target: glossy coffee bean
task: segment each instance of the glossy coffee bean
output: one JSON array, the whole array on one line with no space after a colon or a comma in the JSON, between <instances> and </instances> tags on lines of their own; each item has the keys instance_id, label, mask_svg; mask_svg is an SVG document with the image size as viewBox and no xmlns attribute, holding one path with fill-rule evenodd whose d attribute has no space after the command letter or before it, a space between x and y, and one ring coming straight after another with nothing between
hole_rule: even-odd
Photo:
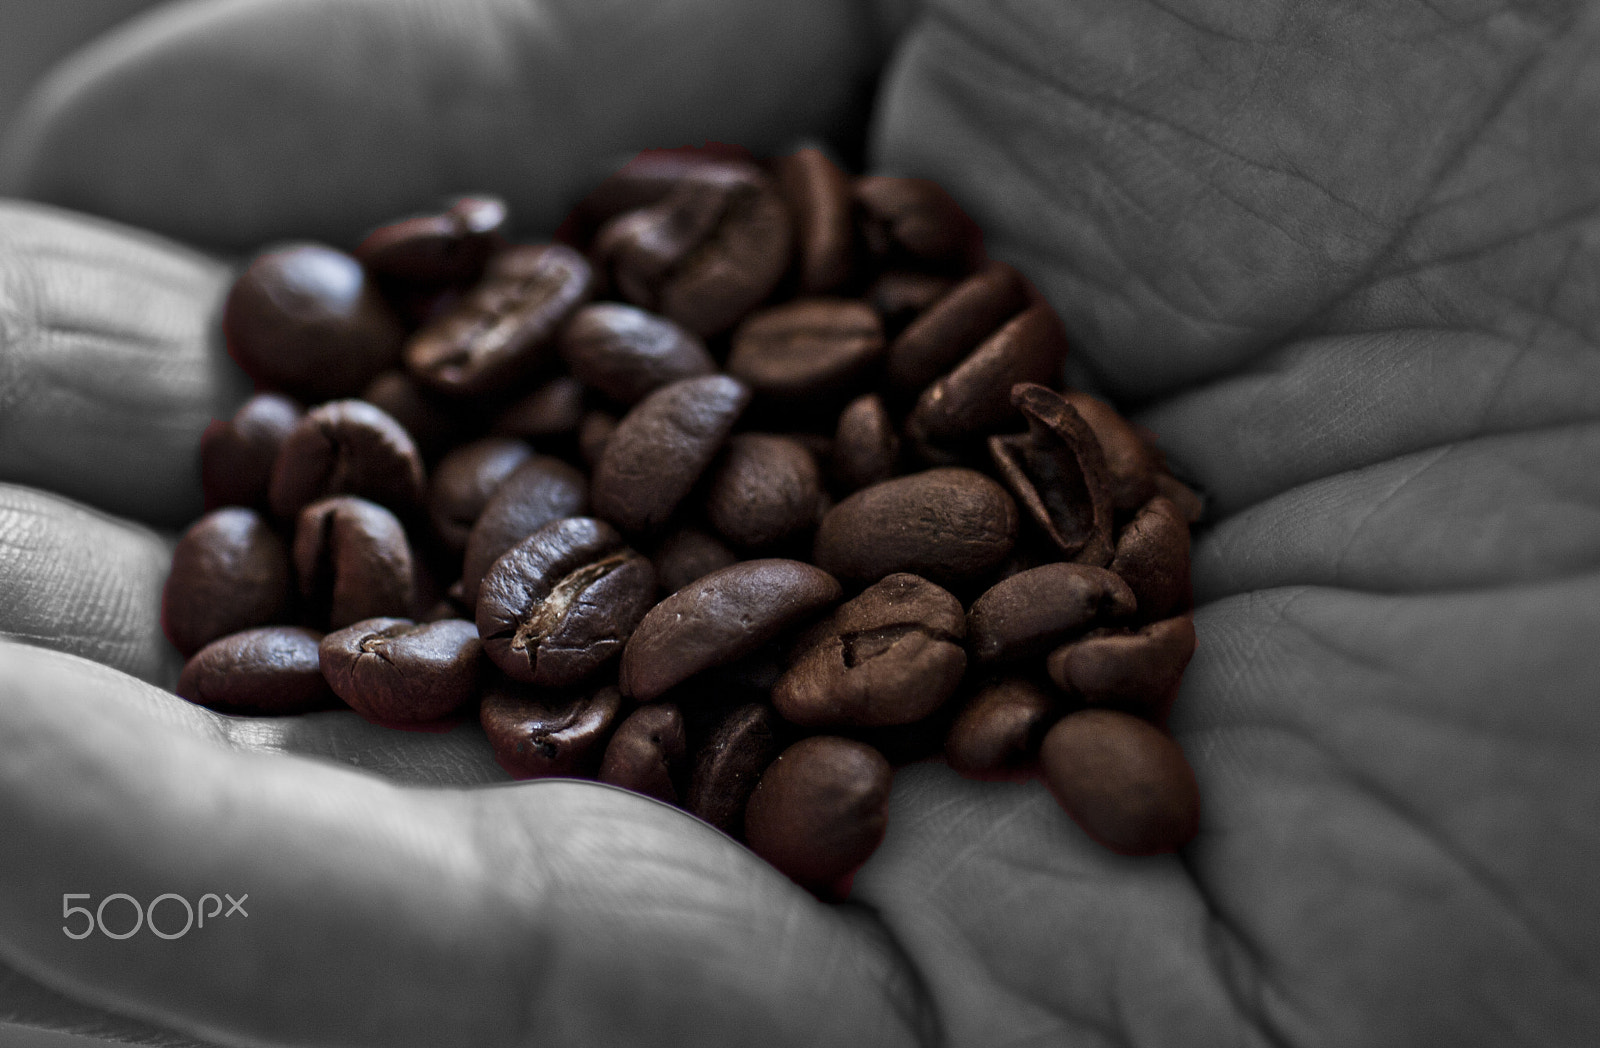
<instances>
[{"instance_id":1,"label":"glossy coffee bean","mask_svg":"<svg viewBox=\"0 0 1600 1048\"><path fill-rule=\"evenodd\" d=\"M395 420L368 403L354 399L329 402L307 412L283 442L272 471L268 497L274 514L290 519L307 503L335 495L355 495L402 512L421 505L426 495L425 476L420 454L409 434Z\"/></svg>"},{"instance_id":2,"label":"glossy coffee bean","mask_svg":"<svg viewBox=\"0 0 1600 1048\"><path fill-rule=\"evenodd\" d=\"M1043 736L1055 719L1059 704L1054 696L1027 679L1010 676L984 685L963 708L950 727L944 745L944 755L949 766L965 777L980 779L1012 779L1028 774L1035 767Z\"/></svg>"},{"instance_id":3,"label":"glossy coffee bean","mask_svg":"<svg viewBox=\"0 0 1600 1048\"><path fill-rule=\"evenodd\" d=\"M234 285L224 306L223 325L229 354L250 377L267 388L284 390L310 402L357 394L373 377L398 362L405 335L400 323L354 258L331 248L313 244L297 244L259 255Z\"/></svg>"},{"instance_id":4,"label":"glossy coffee bean","mask_svg":"<svg viewBox=\"0 0 1600 1048\"><path fill-rule=\"evenodd\" d=\"M319 646L320 666L329 686L349 706L366 717L379 721L420 722L444 717L476 698L482 667L482 648L476 627L469 621L450 619L419 624L402 618L377 618L360 621L325 636Z\"/></svg>"},{"instance_id":5,"label":"glossy coffee bean","mask_svg":"<svg viewBox=\"0 0 1600 1048\"><path fill-rule=\"evenodd\" d=\"M743 154L735 155L699 148L645 150L636 154L585 196L575 207L569 219L575 242L586 242L606 222L622 214L658 203L686 180L759 179L760 171Z\"/></svg>"},{"instance_id":6,"label":"glossy coffee bean","mask_svg":"<svg viewBox=\"0 0 1600 1048\"><path fill-rule=\"evenodd\" d=\"M696 752L689 786L683 805L687 811L731 836L739 836L743 828L746 805L762 774L785 746L785 733L771 707L761 703L750 703L734 708L721 717Z\"/></svg>"},{"instance_id":7,"label":"glossy coffee bean","mask_svg":"<svg viewBox=\"0 0 1600 1048\"><path fill-rule=\"evenodd\" d=\"M487 654L504 673L516 680L552 687L579 683L609 659L618 656L631 633L655 601L656 581L651 561L627 546L620 534L607 523L592 518L578 517L554 520L504 553L483 577L476 606L476 620Z\"/></svg>"},{"instance_id":8,"label":"glossy coffee bean","mask_svg":"<svg viewBox=\"0 0 1600 1048\"><path fill-rule=\"evenodd\" d=\"M384 412L401 425L410 436L425 459L431 459L463 437L470 426L456 406L444 403L441 394L423 387L404 370L392 369L379 374L362 391L359 398Z\"/></svg>"},{"instance_id":9,"label":"glossy coffee bean","mask_svg":"<svg viewBox=\"0 0 1600 1048\"><path fill-rule=\"evenodd\" d=\"M304 413L293 400L279 394L263 393L251 397L227 421L217 420L208 425L200 439L201 480L207 509L238 505L265 510L272 467L282 444Z\"/></svg>"},{"instance_id":10,"label":"glossy coffee bean","mask_svg":"<svg viewBox=\"0 0 1600 1048\"><path fill-rule=\"evenodd\" d=\"M1105 458L1110 496L1114 510L1123 511L1138 509L1156 495L1156 476L1162 469L1162 455L1144 439L1137 427L1104 401L1080 391L1066 390L1061 394L1093 431Z\"/></svg>"},{"instance_id":11,"label":"glossy coffee bean","mask_svg":"<svg viewBox=\"0 0 1600 1048\"><path fill-rule=\"evenodd\" d=\"M488 687L480 706L480 720L499 764L518 778L592 777L621 716L622 698L614 684L583 692L555 691L501 679Z\"/></svg>"},{"instance_id":12,"label":"glossy coffee bean","mask_svg":"<svg viewBox=\"0 0 1600 1048\"><path fill-rule=\"evenodd\" d=\"M1066 558L1088 564L1105 567L1112 557L1112 505L1108 475L1102 451L1091 429L1061 395L1041 385L1029 383L1013 388L1012 399L1029 426L1025 434L990 437L990 454L1002 478L1026 510Z\"/></svg>"},{"instance_id":13,"label":"glossy coffee bean","mask_svg":"<svg viewBox=\"0 0 1600 1048\"><path fill-rule=\"evenodd\" d=\"M797 441L778 435L745 432L731 437L712 471L705 505L706 517L721 536L735 546L753 551L768 548L808 531L816 525L824 495L821 474L812 455Z\"/></svg>"},{"instance_id":14,"label":"glossy coffee bean","mask_svg":"<svg viewBox=\"0 0 1600 1048\"><path fill-rule=\"evenodd\" d=\"M586 409L583 384L571 376L558 376L537 386L499 412L490 426L490 431L495 435L525 438L538 443L541 439L576 432Z\"/></svg>"},{"instance_id":15,"label":"glossy coffee bean","mask_svg":"<svg viewBox=\"0 0 1600 1048\"><path fill-rule=\"evenodd\" d=\"M563 245L527 245L504 250L489 263L483 279L455 308L417 333L405 347L405 364L412 375L427 386L455 395L478 394L502 389L530 374L551 350L559 327L589 298L594 277L584 257Z\"/></svg>"},{"instance_id":16,"label":"glossy coffee bean","mask_svg":"<svg viewBox=\"0 0 1600 1048\"><path fill-rule=\"evenodd\" d=\"M900 439L881 398L875 394L866 394L852 401L839 415L836 433L831 449L832 472L836 482L848 491L855 491L892 478L900 449Z\"/></svg>"},{"instance_id":17,"label":"glossy coffee bean","mask_svg":"<svg viewBox=\"0 0 1600 1048\"><path fill-rule=\"evenodd\" d=\"M717 366L701 339L668 319L623 303L599 302L581 308L563 329L558 344L563 358L577 380L624 406L631 406L656 389L676 381L715 373Z\"/></svg>"},{"instance_id":18,"label":"glossy coffee bean","mask_svg":"<svg viewBox=\"0 0 1600 1048\"><path fill-rule=\"evenodd\" d=\"M1132 615L1137 605L1134 593L1118 575L1105 569L1062 561L1019 572L997 583L974 601L967 619L967 642L976 662L1007 661L1042 654L1060 645L1066 639L1101 624Z\"/></svg>"},{"instance_id":19,"label":"glossy coffee bean","mask_svg":"<svg viewBox=\"0 0 1600 1048\"><path fill-rule=\"evenodd\" d=\"M733 661L752 652L787 629L799 625L834 604L842 593L839 583L828 573L803 562L779 559L762 559L741 562L704 576L665 599L644 617L624 648L619 681L625 694L639 703L655 699L675 685L708 668Z\"/></svg>"},{"instance_id":20,"label":"glossy coffee bean","mask_svg":"<svg viewBox=\"0 0 1600 1048\"><path fill-rule=\"evenodd\" d=\"M1197 645L1192 616L1184 615L1151 623L1137 630L1098 629L1049 653L1045 668L1058 686L1092 704L1111 704L1126 707L1159 720L1165 716Z\"/></svg>"},{"instance_id":21,"label":"glossy coffee bean","mask_svg":"<svg viewBox=\"0 0 1600 1048\"><path fill-rule=\"evenodd\" d=\"M1175 740L1140 718L1112 710L1090 709L1067 714L1048 731L1041 746L1040 762L1046 784L1058 802L1091 837L1112 850L1124 855L1150 855L1175 851L1195 836L1199 821L1199 794L1194 774Z\"/></svg>"},{"instance_id":22,"label":"glossy coffee bean","mask_svg":"<svg viewBox=\"0 0 1600 1048\"><path fill-rule=\"evenodd\" d=\"M481 580L490 567L510 548L551 521L584 513L588 500L588 488L583 473L568 464L551 456L534 455L520 465L501 482L482 510L468 535L462 566L462 600L469 606L475 605Z\"/></svg>"},{"instance_id":23,"label":"glossy coffee bean","mask_svg":"<svg viewBox=\"0 0 1600 1048\"><path fill-rule=\"evenodd\" d=\"M919 577L901 573L888 576L838 608L824 625L810 631L798 645L793 663L772 690L771 703L786 720L807 727L904 725L927 717L947 701L960 684L968 662L962 645L965 623L961 603L947 591Z\"/></svg>"},{"instance_id":24,"label":"glossy coffee bean","mask_svg":"<svg viewBox=\"0 0 1600 1048\"><path fill-rule=\"evenodd\" d=\"M355 497L337 496L307 505L297 516L292 555L301 594L311 620L335 630L369 618L409 616L415 596L415 563L401 522L383 506Z\"/></svg>"},{"instance_id":25,"label":"glossy coffee bean","mask_svg":"<svg viewBox=\"0 0 1600 1048\"><path fill-rule=\"evenodd\" d=\"M720 448L748 401L751 393L744 384L723 374L681 380L655 390L626 414L608 440L591 478L594 512L629 533L647 532L664 524L693 487Z\"/></svg>"},{"instance_id":26,"label":"glossy coffee bean","mask_svg":"<svg viewBox=\"0 0 1600 1048\"><path fill-rule=\"evenodd\" d=\"M799 288L801 295L813 295L833 290L849 278L852 270L854 238L852 183L850 177L819 149L807 147L774 161L777 182L794 222Z\"/></svg>"},{"instance_id":27,"label":"glossy coffee bean","mask_svg":"<svg viewBox=\"0 0 1600 1048\"><path fill-rule=\"evenodd\" d=\"M880 845L886 832L892 771L888 761L870 745L837 736L813 736L792 744L766 769L748 802L744 824L746 841L752 850L802 886L826 888L864 863Z\"/></svg>"},{"instance_id":28,"label":"glossy coffee bean","mask_svg":"<svg viewBox=\"0 0 1600 1048\"><path fill-rule=\"evenodd\" d=\"M177 694L190 701L229 714L293 714L332 707L338 700L321 674L318 651L321 634L304 628L288 626L268 626L241 631L212 641L186 661L177 686Z\"/></svg>"},{"instance_id":29,"label":"glossy coffee bean","mask_svg":"<svg viewBox=\"0 0 1600 1048\"><path fill-rule=\"evenodd\" d=\"M822 520L815 539L814 561L824 570L850 581L870 582L896 572L910 572L943 585L967 584L996 569L1009 555L1017 537L1018 515L1015 503L1001 486L979 472L961 468L940 468L900 477L860 490L834 507Z\"/></svg>"},{"instance_id":30,"label":"glossy coffee bean","mask_svg":"<svg viewBox=\"0 0 1600 1048\"><path fill-rule=\"evenodd\" d=\"M1175 504L1165 497L1157 496L1149 501L1120 533L1110 568L1125 580L1137 598L1140 617L1150 620L1163 618L1189 606L1192 600L1190 573L1190 539L1188 525Z\"/></svg>"},{"instance_id":31,"label":"glossy coffee bean","mask_svg":"<svg viewBox=\"0 0 1600 1048\"><path fill-rule=\"evenodd\" d=\"M889 269L880 274L864 292L863 299L880 315L886 335L891 338L896 337L920 315L956 285L957 281L950 276L914 270Z\"/></svg>"},{"instance_id":32,"label":"glossy coffee bean","mask_svg":"<svg viewBox=\"0 0 1600 1048\"><path fill-rule=\"evenodd\" d=\"M176 545L162 597L162 622L165 635L185 657L219 637L278 620L285 614L290 591L289 557L284 544L259 514L247 508L231 507L208 512L187 530Z\"/></svg>"},{"instance_id":33,"label":"glossy coffee bean","mask_svg":"<svg viewBox=\"0 0 1600 1048\"><path fill-rule=\"evenodd\" d=\"M676 529L665 537L657 548L653 561L655 566L659 590L668 595L712 572L736 563L740 558L716 537L700 529L686 526Z\"/></svg>"},{"instance_id":34,"label":"glossy coffee bean","mask_svg":"<svg viewBox=\"0 0 1600 1048\"><path fill-rule=\"evenodd\" d=\"M969 266L981 253L981 237L974 223L942 187L930 180L889 176L867 176L856 179L854 189L861 232L868 249L877 257L888 262L907 261L958 269Z\"/></svg>"},{"instance_id":35,"label":"glossy coffee bean","mask_svg":"<svg viewBox=\"0 0 1600 1048\"><path fill-rule=\"evenodd\" d=\"M1028 288L1019 273L1006 263L991 262L929 305L911 321L889 347L885 361L885 378L895 389L906 395L914 395L957 365L1028 305Z\"/></svg>"},{"instance_id":36,"label":"glossy coffee bean","mask_svg":"<svg viewBox=\"0 0 1600 1048\"><path fill-rule=\"evenodd\" d=\"M370 272L411 281L448 285L477 279L491 253L502 244L498 235L508 218L505 202L495 197L474 196L461 198L442 213L415 217L391 223L374 230L355 248L354 255Z\"/></svg>"},{"instance_id":37,"label":"glossy coffee bean","mask_svg":"<svg viewBox=\"0 0 1600 1048\"><path fill-rule=\"evenodd\" d=\"M836 404L858 391L883 353L885 342L879 316L865 303L844 298L806 298L765 309L746 319L735 332L727 366L728 373L748 384L757 395L790 404L818 399Z\"/></svg>"},{"instance_id":38,"label":"glossy coffee bean","mask_svg":"<svg viewBox=\"0 0 1600 1048\"><path fill-rule=\"evenodd\" d=\"M1011 427L1016 416L1010 393L1016 383L1044 383L1054 381L1068 350L1059 320L1047 305L1040 304L1022 312L986 339L953 370L923 391L906 423L909 436L929 446L949 446Z\"/></svg>"},{"instance_id":39,"label":"glossy coffee bean","mask_svg":"<svg viewBox=\"0 0 1600 1048\"><path fill-rule=\"evenodd\" d=\"M532 448L522 440L504 437L490 437L456 447L441 459L431 474L427 501L429 516L435 532L448 549L464 551L472 528L484 508L506 478L532 455Z\"/></svg>"},{"instance_id":40,"label":"glossy coffee bean","mask_svg":"<svg viewBox=\"0 0 1600 1048\"><path fill-rule=\"evenodd\" d=\"M687 741L682 714L675 704L660 702L639 707L622 722L609 741L596 777L598 781L618 786L673 804L679 801L677 782L681 777L687 751Z\"/></svg>"}]
</instances>

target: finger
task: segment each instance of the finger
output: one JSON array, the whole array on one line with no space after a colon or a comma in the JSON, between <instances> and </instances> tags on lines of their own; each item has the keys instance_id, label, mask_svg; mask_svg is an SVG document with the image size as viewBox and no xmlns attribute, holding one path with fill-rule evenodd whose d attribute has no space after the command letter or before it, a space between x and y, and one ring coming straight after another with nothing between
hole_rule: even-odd
<instances>
[{"instance_id":1,"label":"finger","mask_svg":"<svg viewBox=\"0 0 1600 1048\"><path fill-rule=\"evenodd\" d=\"M104 222L25 203L0 201L0 480L45 488L123 515L169 525L191 520L202 508L197 457L199 436L212 417L228 417L249 390L246 379L225 355L216 325L230 275L225 267L171 243Z\"/></svg>"},{"instance_id":2,"label":"finger","mask_svg":"<svg viewBox=\"0 0 1600 1048\"><path fill-rule=\"evenodd\" d=\"M86 0L64 5L52 0L12 0L7 5L4 17L6 31L0 35L0 136L4 132L14 112L31 85L52 64L77 47L129 16L153 4L157 0Z\"/></svg>"},{"instance_id":3,"label":"finger","mask_svg":"<svg viewBox=\"0 0 1600 1048\"><path fill-rule=\"evenodd\" d=\"M885 42L877 13L859 0L791 4L776 0L654 0L648 3L482 0L440 5L430 0L214 0L173 5L86 49L50 76L23 115L4 167L20 193L171 233L192 242L245 249L275 238L310 235L347 245L365 228L456 191L501 193L529 229L552 229L570 205L623 157L642 148L724 140L766 151L805 135L839 137L858 119Z\"/></svg>"},{"instance_id":4,"label":"finger","mask_svg":"<svg viewBox=\"0 0 1600 1048\"><path fill-rule=\"evenodd\" d=\"M103 667L21 646L0 646L0 816L11 837L0 861L0 954L25 974L94 1004L225 1044L415 1045L816 1044L910 1045L911 988L886 943L842 911L823 906L712 828L642 797L598 785L553 780L473 791L407 789L317 762L230 750L197 724L193 706ZM64 891L151 901L161 895L247 894L246 915L219 919L172 942L141 933L117 942L98 933L73 941L62 933Z\"/></svg>"}]
</instances>

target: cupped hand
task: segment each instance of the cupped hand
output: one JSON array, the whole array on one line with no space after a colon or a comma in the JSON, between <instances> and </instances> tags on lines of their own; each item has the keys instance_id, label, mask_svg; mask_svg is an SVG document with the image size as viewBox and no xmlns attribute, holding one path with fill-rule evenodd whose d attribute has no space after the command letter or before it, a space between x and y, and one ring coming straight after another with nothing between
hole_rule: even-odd
<instances>
[{"instance_id":1,"label":"cupped hand","mask_svg":"<svg viewBox=\"0 0 1600 1048\"><path fill-rule=\"evenodd\" d=\"M378 733L338 714L278 725L212 716L133 680L166 681L173 669L155 622L165 540L127 517L170 527L197 510L192 450L205 421L242 395L210 332L227 274L213 262L134 234L18 204L0 222L6 406L0 421L0 476L41 489L5 488L3 630L45 648L0 648L0 800L13 833L0 873L0 958L69 997L223 1043L1500 1044L1578 1045L1600 1024L1598 675L1583 643L1600 632L1600 299L1600 8L1585 6L932 3L894 48L873 116L873 165L942 180L1068 320L1080 377L1142 409L1172 460L1210 493L1213 519L1195 540L1198 646L1172 725L1200 777L1202 833L1180 856L1121 860L1091 845L1037 785L976 784L929 763L898 774L886 843L857 877L850 907L821 906L693 819L607 788L553 782L465 789L494 775L479 739ZM709 138L779 149L797 134L839 135L900 11L753 4L562 5L479 1L436 15L428 4L325 2L179 5L80 54L38 93L5 162L21 192L228 250L302 234L347 241L360 227L462 188L498 191L546 225L619 153ZM62 892L196 895L250 891L252 916L174 942L65 939L57 909ZM435 788L398 785L261 749L319 753Z\"/></svg>"}]
</instances>

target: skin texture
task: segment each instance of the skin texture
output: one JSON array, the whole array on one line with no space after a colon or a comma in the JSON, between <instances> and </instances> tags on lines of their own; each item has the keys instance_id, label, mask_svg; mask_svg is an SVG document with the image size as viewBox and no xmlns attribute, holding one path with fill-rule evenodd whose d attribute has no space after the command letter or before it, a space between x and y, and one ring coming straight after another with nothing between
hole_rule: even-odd
<instances>
[{"instance_id":1,"label":"skin texture","mask_svg":"<svg viewBox=\"0 0 1600 1048\"><path fill-rule=\"evenodd\" d=\"M659 1043L1083 1044L1582 1045L1599 1022L1597 710L1591 640L1600 628L1600 300L1591 291L1600 265L1600 11L1592 5L1015 3L936 2L895 47L874 113L874 167L939 179L1065 318L1074 376L1128 407L1211 500L1212 525L1193 536L1196 650L1170 724L1201 786L1200 835L1179 856L1125 860L1090 843L1038 783L971 783L932 763L896 773L885 843L854 879L855 908L826 908L706 829L635 796L570 783L463 789L503 774L462 737L383 733L329 712L289 724L218 720L136 682L171 667L154 623L165 545L142 521L180 524L199 510L191 449L208 417L230 413L244 392L206 331L226 278L212 262L140 235L9 203L0 250L4 388L36 391L0 428L0 477L14 486L0 511L0 579L31 596L6 603L0 690L0 821L17 834L0 863L4 1014L59 1028L187 1031L225 1044L302 1042L314 1026L329 1044L616 1044L647 1028ZM780 6L709 2L598 10L482 1L429 21L414 3L192 4L87 50L44 86L4 149L15 187L172 234L245 248L283 235L337 236L458 188L515 189L512 212L548 224L617 152L689 139L775 140L845 126L844 99L877 59L866 11L793 4L813 33L751 29ZM269 905L207 940L64 940L56 913L65 883L103 894L246 890ZM624 96L639 50L598 61L583 48L623 24L628 47L674 24L696 73L683 95ZM236 994L230 965L268 973L274 994ZM482 148L501 127L558 149ZM110 311L94 289L159 288ZM509 27L527 60L511 61L488 27ZM367 772L277 755L285 750L357 763ZM105 371L117 362L140 381L122 392ZM369 771L435 787L399 789Z\"/></svg>"}]
</instances>

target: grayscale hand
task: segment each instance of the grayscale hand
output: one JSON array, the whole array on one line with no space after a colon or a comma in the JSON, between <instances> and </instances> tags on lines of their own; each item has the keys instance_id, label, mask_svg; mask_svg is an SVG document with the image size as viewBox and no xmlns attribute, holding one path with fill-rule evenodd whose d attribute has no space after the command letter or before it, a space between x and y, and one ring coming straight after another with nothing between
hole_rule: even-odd
<instances>
[{"instance_id":1,"label":"grayscale hand","mask_svg":"<svg viewBox=\"0 0 1600 1048\"><path fill-rule=\"evenodd\" d=\"M20 202L0 212L0 480L0 631L27 643L0 646L0 950L10 1015L119 1030L93 1008L228 1045L626 1044L1580 1046L1600 1027L1600 674L1589 655L1600 614L1600 5L1167 3L945 0L918 11L738 0L566 5L535 0L203 0L171 6L83 51L49 80L5 147L15 192L229 253L293 235L347 242L364 227L455 190L499 191L534 225L549 225L619 154L707 138L778 150L800 135L846 135L878 64L887 60L872 120L872 166L941 180L1066 318L1083 372L1131 407L1212 498L1214 522L1196 537L1197 651L1172 725L1198 774L1205 809L1200 837L1178 857L1122 860L1088 842L1039 785L973 784L932 763L898 773L886 843L856 878L851 906L824 906L689 817L601 786L550 782L498 787L480 738L380 732L333 713L286 723L217 718L156 689L174 670L155 618L170 530L199 511L193 453L200 429L245 394L212 335L225 269L149 235ZM60 895L250 893L250 916L174 942L64 937Z\"/></svg>"}]
</instances>

